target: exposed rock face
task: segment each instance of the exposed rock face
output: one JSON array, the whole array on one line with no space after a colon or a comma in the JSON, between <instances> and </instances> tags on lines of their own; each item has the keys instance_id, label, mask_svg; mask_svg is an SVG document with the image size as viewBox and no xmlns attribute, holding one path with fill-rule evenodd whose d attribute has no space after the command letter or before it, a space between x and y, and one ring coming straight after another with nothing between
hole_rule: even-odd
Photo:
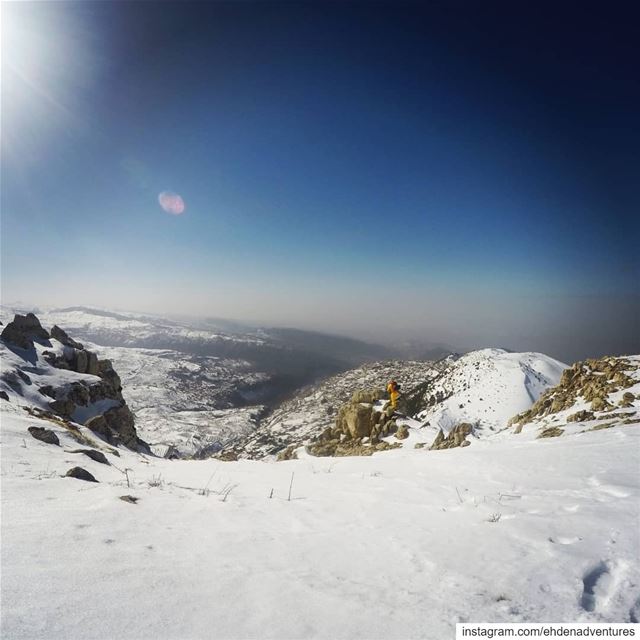
<instances>
[{"instance_id":1,"label":"exposed rock face","mask_svg":"<svg viewBox=\"0 0 640 640\"><path fill-rule=\"evenodd\" d=\"M47 363L56 368L72 371L86 375L81 379L56 386L35 383L38 392L50 401L47 408L65 421L77 421L79 416L99 414L87 421L87 426L111 444L123 444L131 449L149 452L149 446L137 437L134 417L123 398L121 381L109 360L99 360L96 353L86 350L81 343L74 340L60 327L54 326L51 332L51 340L59 344L47 343L51 350L42 351L42 356ZM25 348L33 348L33 340L50 339L49 334L34 314L18 315L2 330L3 341ZM24 386L35 384L28 374L18 368L1 373L2 381L18 394L24 395Z\"/></svg>"},{"instance_id":2,"label":"exposed rock face","mask_svg":"<svg viewBox=\"0 0 640 640\"><path fill-rule=\"evenodd\" d=\"M48 340L50 336L48 332L42 327L37 317L32 312L25 315L16 314L13 321L7 324L0 335L5 342L12 344L23 349L30 349L33 345L33 340Z\"/></svg>"},{"instance_id":3,"label":"exposed rock face","mask_svg":"<svg viewBox=\"0 0 640 640\"><path fill-rule=\"evenodd\" d=\"M80 350L84 348L82 344L76 341L69 337L67 333L62 329L56 325L54 325L51 330L51 338L55 339L64 345Z\"/></svg>"},{"instance_id":4,"label":"exposed rock face","mask_svg":"<svg viewBox=\"0 0 640 640\"><path fill-rule=\"evenodd\" d=\"M586 402L591 403L591 411L605 411L614 407L608 400L609 394L634 386L637 382L627 373L636 370L636 366L628 359L623 357L606 357L599 359L589 359L585 361L576 363L571 367L565 370L558 385L546 391L530 409L511 418L509 425L529 423L536 418L543 417L572 407L580 396Z\"/></svg>"},{"instance_id":5,"label":"exposed rock face","mask_svg":"<svg viewBox=\"0 0 640 640\"><path fill-rule=\"evenodd\" d=\"M453 428L445 438L444 434L442 430L439 431L430 448L432 450L437 450L469 446L470 442L465 438L472 433L473 429L472 425L468 423L460 423Z\"/></svg>"},{"instance_id":6,"label":"exposed rock face","mask_svg":"<svg viewBox=\"0 0 640 640\"><path fill-rule=\"evenodd\" d=\"M34 426L30 426L32 427L28 427L28 431L34 438L46 443L55 445L60 446L59 440L56 434L52 430Z\"/></svg>"},{"instance_id":7,"label":"exposed rock face","mask_svg":"<svg viewBox=\"0 0 640 640\"><path fill-rule=\"evenodd\" d=\"M394 412L390 407L381 412L373 403L385 396L383 391L377 390L361 390L354 393L350 401L339 409L335 427L328 427L313 441L306 448L309 454L319 456L369 456L376 452L392 448L401 447L400 443L390 444L379 439L397 432L398 428L396 422L390 418ZM400 435L399 439L409 436L405 426L406 435Z\"/></svg>"},{"instance_id":8,"label":"exposed rock face","mask_svg":"<svg viewBox=\"0 0 640 640\"><path fill-rule=\"evenodd\" d=\"M93 482L97 483L98 481L91 473L84 469L80 467L72 467L65 475L66 477L70 477L86 481Z\"/></svg>"}]
</instances>

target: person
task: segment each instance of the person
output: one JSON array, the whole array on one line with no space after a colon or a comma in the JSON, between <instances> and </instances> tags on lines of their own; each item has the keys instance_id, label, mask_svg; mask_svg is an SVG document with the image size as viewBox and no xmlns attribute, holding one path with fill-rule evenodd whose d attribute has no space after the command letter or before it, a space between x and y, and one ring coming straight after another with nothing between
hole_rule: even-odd
<instances>
[{"instance_id":1,"label":"person","mask_svg":"<svg viewBox=\"0 0 640 640\"><path fill-rule=\"evenodd\" d=\"M387 392L389 395L391 406L394 410L397 408L397 402L400 395L399 388L400 388L398 384L395 380L391 380L387 386Z\"/></svg>"}]
</instances>

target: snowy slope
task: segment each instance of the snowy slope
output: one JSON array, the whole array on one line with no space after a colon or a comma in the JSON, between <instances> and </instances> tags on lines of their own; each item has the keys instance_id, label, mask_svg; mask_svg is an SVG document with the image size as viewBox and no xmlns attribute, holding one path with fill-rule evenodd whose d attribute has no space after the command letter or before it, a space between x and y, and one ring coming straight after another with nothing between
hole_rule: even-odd
<instances>
[{"instance_id":1,"label":"snowy slope","mask_svg":"<svg viewBox=\"0 0 640 640\"><path fill-rule=\"evenodd\" d=\"M260 461L169 461L120 450L120 458L107 453L111 467L69 452L78 446L61 427L30 417L13 404L2 402L2 636L28 640L268 638L441 639L453 637L456 621L637 621L640 616L639 528L640 508L640 425L547 440L515 437L479 440L466 449L430 452L403 448L369 458L305 459L279 463ZM61 448L31 439L29 425L49 426L60 436ZM78 463L95 475L100 484L59 477ZM140 498L136 505L121 501L122 494ZM129 469L130 488L121 470Z\"/></svg>"},{"instance_id":2,"label":"snowy slope","mask_svg":"<svg viewBox=\"0 0 640 640\"><path fill-rule=\"evenodd\" d=\"M506 427L512 416L530 407L546 389L557 384L566 365L545 355L537 353L513 353L500 349L485 349L469 353L457 359L447 360L448 368L428 389L423 397L423 408L417 416L419 420L427 421L434 430L442 429L446 433L455 425L464 422L474 424L476 435L485 435Z\"/></svg>"}]
</instances>

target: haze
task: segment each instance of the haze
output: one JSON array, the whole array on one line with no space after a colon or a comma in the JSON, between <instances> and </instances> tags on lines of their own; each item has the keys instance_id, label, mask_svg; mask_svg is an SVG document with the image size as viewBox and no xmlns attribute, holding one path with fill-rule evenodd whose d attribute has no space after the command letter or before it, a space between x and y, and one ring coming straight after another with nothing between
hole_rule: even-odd
<instances>
[{"instance_id":1,"label":"haze","mask_svg":"<svg viewBox=\"0 0 640 640\"><path fill-rule=\"evenodd\" d=\"M566 361L605 354L640 353L640 304L638 251L640 107L636 22L619 10L606 14L508 3L396 4L291 3L27 2L2 4L2 302L57 306L81 305L148 312L228 317L254 324L321 330L389 344L410 340L449 344L458 349L493 346L540 351Z\"/></svg>"}]
</instances>

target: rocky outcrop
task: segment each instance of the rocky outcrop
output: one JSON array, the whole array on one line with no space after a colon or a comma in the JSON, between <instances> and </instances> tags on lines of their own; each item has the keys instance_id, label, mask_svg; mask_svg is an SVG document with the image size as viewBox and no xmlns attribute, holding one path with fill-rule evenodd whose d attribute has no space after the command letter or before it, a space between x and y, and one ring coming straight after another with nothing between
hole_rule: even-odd
<instances>
[{"instance_id":1,"label":"rocky outcrop","mask_svg":"<svg viewBox=\"0 0 640 640\"><path fill-rule=\"evenodd\" d=\"M5 342L23 349L28 349L33 347L33 340L41 341L49 339L50 335L41 325L37 317L32 312L25 315L16 314L13 321L8 323L0 335Z\"/></svg>"},{"instance_id":2,"label":"rocky outcrop","mask_svg":"<svg viewBox=\"0 0 640 640\"><path fill-rule=\"evenodd\" d=\"M470 442L465 438L473 432L472 424L467 423L461 423L457 425L445 436L441 428L439 431L430 448L432 450L439 450L452 448L469 446Z\"/></svg>"},{"instance_id":3,"label":"rocky outcrop","mask_svg":"<svg viewBox=\"0 0 640 640\"><path fill-rule=\"evenodd\" d=\"M398 426L392 417L394 412L390 406L382 410L374 404L380 399L384 397L384 392L377 390L359 390L353 394L350 402L342 406L339 410L334 427L328 427L316 438L307 445L306 449L309 454L317 456L351 456L371 455L376 452L392 448L401 447L400 443L390 444L380 439L398 432ZM401 431L400 439L408 436L408 429L405 436Z\"/></svg>"},{"instance_id":4,"label":"rocky outcrop","mask_svg":"<svg viewBox=\"0 0 640 640\"><path fill-rule=\"evenodd\" d=\"M50 334L51 338L55 339L63 345L71 347L75 349L81 350L84 348L82 344L70 338L66 332L58 326L54 325L51 330Z\"/></svg>"},{"instance_id":5,"label":"rocky outcrop","mask_svg":"<svg viewBox=\"0 0 640 640\"><path fill-rule=\"evenodd\" d=\"M605 411L614 407L609 400L610 394L634 386L637 382L628 374L638 369L628 358L620 357L605 357L600 359L589 359L582 362L578 362L564 371L559 384L545 392L534 404L530 409L511 418L509 425L524 425L536 419L571 408L579 398L590 404L591 412Z\"/></svg>"},{"instance_id":6,"label":"rocky outcrop","mask_svg":"<svg viewBox=\"0 0 640 640\"><path fill-rule=\"evenodd\" d=\"M39 393L48 404L48 410L65 421L78 421L78 416L92 415L85 425L113 445L122 444L134 450L149 452L149 446L137 437L134 416L123 398L120 378L109 360L100 360L97 354L84 348L82 344L74 340L61 328L56 325L51 329L51 335L43 328L35 314L17 315L2 331L3 341L24 348L33 348L33 340L50 339L47 350L42 351L42 356L49 365L60 369L84 374L71 382L72 376L59 376L63 380L67 380L66 384L51 385L52 375L37 379L41 374L34 370L35 375L33 379L18 366L1 374L0 380L19 395L24 395L24 386L34 385ZM47 384L37 384L46 380Z\"/></svg>"}]
</instances>

